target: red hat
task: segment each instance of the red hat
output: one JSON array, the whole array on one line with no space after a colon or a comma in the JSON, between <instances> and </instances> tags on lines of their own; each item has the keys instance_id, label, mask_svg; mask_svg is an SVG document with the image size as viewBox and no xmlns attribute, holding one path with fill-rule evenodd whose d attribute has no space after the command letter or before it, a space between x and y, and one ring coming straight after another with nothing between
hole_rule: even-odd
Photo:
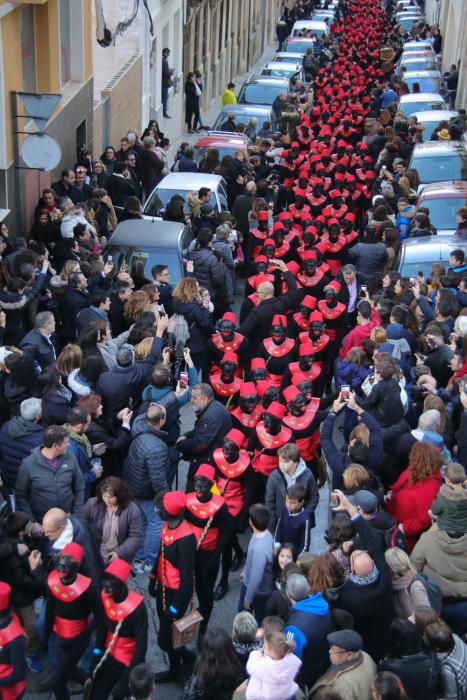
<instances>
[{"instance_id":1,"label":"red hat","mask_svg":"<svg viewBox=\"0 0 467 700\"><path fill-rule=\"evenodd\" d=\"M297 372L292 375L292 383L294 386L298 386L302 381L310 381L308 377L304 374L301 372Z\"/></svg>"},{"instance_id":2,"label":"red hat","mask_svg":"<svg viewBox=\"0 0 467 700\"><path fill-rule=\"evenodd\" d=\"M245 435L239 430L234 428L229 431L224 437L224 439L229 439L233 442L240 448L245 440Z\"/></svg>"},{"instance_id":3,"label":"red hat","mask_svg":"<svg viewBox=\"0 0 467 700\"><path fill-rule=\"evenodd\" d=\"M350 212L347 212L343 218L348 220L354 223L356 218L354 213Z\"/></svg>"},{"instance_id":4,"label":"red hat","mask_svg":"<svg viewBox=\"0 0 467 700\"><path fill-rule=\"evenodd\" d=\"M340 226L339 220L337 218L333 217L330 217L328 221L328 226L333 225L338 225ZM340 192L339 194L341 194Z\"/></svg>"},{"instance_id":5,"label":"red hat","mask_svg":"<svg viewBox=\"0 0 467 700\"><path fill-rule=\"evenodd\" d=\"M263 243L263 248L268 245L275 247L275 243L274 239L270 238L266 238Z\"/></svg>"},{"instance_id":6,"label":"red hat","mask_svg":"<svg viewBox=\"0 0 467 700\"><path fill-rule=\"evenodd\" d=\"M310 250L303 252L303 260L317 260L317 256L315 251Z\"/></svg>"},{"instance_id":7,"label":"red hat","mask_svg":"<svg viewBox=\"0 0 467 700\"><path fill-rule=\"evenodd\" d=\"M59 554L65 554L71 557L80 565L83 555L84 551L82 546L75 542L70 542L61 550L60 550Z\"/></svg>"},{"instance_id":8,"label":"red hat","mask_svg":"<svg viewBox=\"0 0 467 700\"><path fill-rule=\"evenodd\" d=\"M266 391L272 386L270 380L266 379L267 380L260 380L256 386L257 392L261 398L265 395Z\"/></svg>"},{"instance_id":9,"label":"red hat","mask_svg":"<svg viewBox=\"0 0 467 700\"><path fill-rule=\"evenodd\" d=\"M220 363L225 362L230 362L238 365L238 355L234 352L230 351L226 351L228 352L225 352L221 360L220 359Z\"/></svg>"},{"instance_id":10,"label":"red hat","mask_svg":"<svg viewBox=\"0 0 467 700\"><path fill-rule=\"evenodd\" d=\"M316 298L310 295L306 295L302 300L300 303L300 305L312 310L313 311L316 307L316 302L317 304Z\"/></svg>"},{"instance_id":11,"label":"red hat","mask_svg":"<svg viewBox=\"0 0 467 700\"><path fill-rule=\"evenodd\" d=\"M306 198L306 191L300 188L294 188L294 192L296 196L301 196L302 198Z\"/></svg>"},{"instance_id":12,"label":"red hat","mask_svg":"<svg viewBox=\"0 0 467 700\"><path fill-rule=\"evenodd\" d=\"M273 317L272 323L273 327L275 325L280 326L287 327L287 318L285 315L277 314Z\"/></svg>"},{"instance_id":13,"label":"red hat","mask_svg":"<svg viewBox=\"0 0 467 700\"><path fill-rule=\"evenodd\" d=\"M224 321L229 321L236 325L236 314L232 312L229 311L224 313L221 320ZM264 261L267 261L266 257Z\"/></svg>"},{"instance_id":14,"label":"red hat","mask_svg":"<svg viewBox=\"0 0 467 700\"><path fill-rule=\"evenodd\" d=\"M286 407L282 404L277 401L273 401L267 409L265 409L265 412L270 414L281 420L284 418L286 411Z\"/></svg>"},{"instance_id":15,"label":"red hat","mask_svg":"<svg viewBox=\"0 0 467 700\"><path fill-rule=\"evenodd\" d=\"M327 285L326 284L325 291L327 288L331 288L335 290L337 294L338 293L339 293L341 289L341 284L336 280L334 280Z\"/></svg>"},{"instance_id":16,"label":"red hat","mask_svg":"<svg viewBox=\"0 0 467 700\"><path fill-rule=\"evenodd\" d=\"M105 570L105 573L113 576L124 583L127 583L131 570L131 564L128 562L118 557L111 562Z\"/></svg>"},{"instance_id":17,"label":"red hat","mask_svg":"<svg viewBox=\"0 0 467 700\"><path fill-rule=\"evenodd\" d=\"M213 466L209 464L204 463L199 466L194 476L203 477L207 479L213 483L215 476L215 470Z\"/></svg>"},{"instance_id":18,"label":"red hat","mask_svg":"<svg viewBox=\"0 0 467 700\"><path fill-rule=\"evenodd\" d=\"M268 260L267 256L263 255L259 254L261 255L257 255L254 260L255 263L262 262L268 263ZM230 312L225 312L228 313L232 313Z\"/></svg>"},{"instance_id":19,"label":"red hat","mask_svg":"<svg viewBox=\"0 0 467 700\"><path fill-rule=\"evenodd\" d=\"M166 493L163 497L163 506L169 515L176 516L180 515L183 511L185 507L186 503L186 496L184 492L178 491L173 491Z\"/></svg>"},{"instance_id":20,"label":"red hat","mask_svg":"<svg viewBox=\"0 0 467 700\"><path fill-rule=\"evenodd\" d=\"M331 190L329 194L331 198L339 197L342 196L340 190L334 189L332 190Z\"/></svg>"},{"instance_id":21,"label":"red hat","mask_svg":"<svg viewBox=\"0 0 467 700\"><path fill-rule=\"evenodd\" d=\"M306 355L313 355L315 351L313 344L310 342L305 342L299 346L299 356L302 357Z\"/></svg>"},{"instance_id":22,"label":"red hat","mask_svg":"<svg viewBox=\"0 0 467 700\"><path fill-rule=\"evenodd\" d=\"M258 210L257 217L258 221L262 221L263 220L267 221L269 217L269 216L268 212L264 210L260 210L259 212Z\"/></svg>"},{"instance_id":23,"label":"red hat","mask_svg":"<svg viewBox=\"0 0 467 700\"><path fill-rule=\"evenodd\" d=\"M241 397L249 395L255 395L258 393L257 388L254 383L254 382L249 381L251 382L244 382L241 387L240 390L240 395Z\"/></svg>"},{"instance_id":24,"label":"red hat","mask_svg":"<svg viewBox=\"0 0 467 700\"><path fill-rule=\"evenodd\" d=\"M279 213L279 217L277 218L281 221L286 220L291 220L292 218L291 213L288 211L283 211Z\"/></svg>"},{"instance_id":25,"label":"red hat","mask_svg":"<svg viewBox=\"0 0 467 700\"><path fill-rule=\"evenodd\" d=\"M11 588L9 584L3 581L0 581L0 610L4 610L8 608L10 603Z\"/></svg>"},{"instance_id":26,"label":"red hat","mask_svg":"<svg viewBox=\"0 0 467 700\"><path fill-rule=\"evenodd\" d=\"M261 368L266 369L266 366L265 359L261 357L256 357L251 360L251 365L250 365L252 370Z\"/></svg>"},{"instance_id":27,"label":"red hat","mask_svg":"<svg viewBox=\"0 0 467 700\"><path fill-rule=\"evenodd\" d=\"M256 290L258 290L258 288L261 284L266 282L270 282L270 280L269 276L263 273L259 273L259 274L255 276L254 283L253 285ZM264 257L267 262L267 259L265 256L261 256Z\"/></svg>"},{"instance_id":28,"label":"red hat","mask_svg":"<svg viewBox=\"0 0 467 700\"><path fill-rule=\"evenodd\" d=\"M290 403L295 397L301 395L301 393L295 386L291 385L290 384L283 392L283 396L286 402L286 403Z\"/></svg>"},{"instance_id":29,"label":"red hat","mask_svg":"<svg viewBox=\"0 0 467 700\"><path fill-rule=\"evenodd\" d=\"M293 275L297 275L297 274L300 270L300 264L296 261L293 260L286 264L288 269Z\"/></svg>"},{"instance_id":30,"label":"red hat","mask_svg":"<svg viewBox=\"0 0 467 700\"><path fill-rule=\"evenodd\" d=\"M300 148L300 143L296 141L295 141L291 143L291 148Z\"/></svg>"},{"instance_id":31,"label":"red hat","mask_svg":"<svg viewBox=\"0 0 467 700\"><path fill-rule=\"evenodd\" d=\"M323 323L323 316L321 312L319 311L313 311L310 315L310 323L317 322Z\"/></svg>"},{"instance_id":32,"label":"red hat","mask_svg":"<svg viewBox=\"0 0 467 700\"><path fill-rule=\"evenodd\" d=\"M271 230L275 231L280 230L284 230L283 224L279 221L275 221L273 225L273 229Z\"/></svg>"}]
</instances>

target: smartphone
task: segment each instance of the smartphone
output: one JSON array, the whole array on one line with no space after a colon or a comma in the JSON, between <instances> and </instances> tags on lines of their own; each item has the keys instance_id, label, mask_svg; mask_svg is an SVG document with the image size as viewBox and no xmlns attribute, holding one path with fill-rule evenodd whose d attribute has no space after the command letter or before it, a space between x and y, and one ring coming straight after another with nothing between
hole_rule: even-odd
<instances>
[{"instance_id":1,"label":"smartphone","mask_svg":"<svg viewBox=\"0 0 467 700\"><path fill-rule=\"evenodd\" d=\"M113 261L112 256L113 255L108 255L107 258L107 263L109 263Z\"/></svg>"},{"instance_id":2,"label":"smartphone","mask_svg":"<svg viewBox=\"0 0 467 700\"><path fill-rule=\"evenodd\" d=\"M132 397L129 397L128 400L128 408L133 411L134 401Z\"/></svg>"},{"instance_id":3,"label":"smartphone","mask_svg":"<svg viewBox=\"0 0 467 700\"><path fill-rule=\"evenodd\" d=\"M339 507L340 503L340 499L338 495L333 493L331 494L330 505L332 509Z\"/></svg>"},{"instance_id":4,"label":"smartphone","mask_svg":"<svg viewBox=\"0 0 467 700\"><path fill-rule=\"evenodd\" d=\"M361 297L365 297L367 292L367 286L365 285L361 285L360 290L360 295Z\"/></svg>"},{"instance_id":5,"label":"smartphone","mask_svg":"<svg viewBox=\"0 0 467 700\"><path fill-rule=\"evenodd\" d=\"M179 379L179 383L181 388L184 388L188 387L189 381L187 372L180 372Z\"/></svg>"},{"instance_id":6,"label":"smartphone","mask_svg":"<svg viewBox=\"0 0 467 700\"><path fill-rule=\"evenodd\" d=\"M162 317L166 315L166 312L163 304L159 304L161 305L158 305L158 311L160 316Z\"/></svg>"},{"instance_id":7,"label":"smartphone","mask_svg":"<svg viewBox=\"0 0 467 700\"><path fill-rule=\"evenodd\" d=\"M350 385L342 385L341 388L340 392L343 400L346 401L348 401L350 397Z\"/></svg>"}]
</instances>

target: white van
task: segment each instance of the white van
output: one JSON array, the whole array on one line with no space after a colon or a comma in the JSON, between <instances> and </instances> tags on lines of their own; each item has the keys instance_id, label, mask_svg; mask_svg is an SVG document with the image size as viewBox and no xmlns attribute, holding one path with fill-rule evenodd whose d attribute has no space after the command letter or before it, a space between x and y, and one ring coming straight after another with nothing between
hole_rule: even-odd
<instances>
[{"instance_id":1,"label":"white van","mask_svg":"<svg viewBox=\"0 0 467 700\"><path fill-rule=\"evenodd\" d=\"M324 35L328 36L330 32L329 26L325 21L317 20L299 20L294 23L291 36L295 37L299 37L306 36L307 32L312 32L316 35L320 37Z\"/></svg>"}]
</instances>

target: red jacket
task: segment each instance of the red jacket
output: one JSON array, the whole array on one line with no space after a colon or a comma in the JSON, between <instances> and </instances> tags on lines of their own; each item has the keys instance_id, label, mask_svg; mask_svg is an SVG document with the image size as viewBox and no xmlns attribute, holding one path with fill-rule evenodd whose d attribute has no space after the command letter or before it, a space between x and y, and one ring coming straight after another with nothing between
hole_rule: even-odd
<instances>
[{"instance_id":1,"label":"red jacket","mask_svg":"<svg viewBox=\"0 0 467 700\"><path fill-rule=\"evenodd\" d=\"M345 359L348 352L354 347L358 347L364 339L370 338L372 329L381 325L381 319L376 309L373 308L370 322L365 325L358 325L346 335L343 340L339 355L340 359Z\"/></svg>"},{"instance_id":2,"label":"red jacket","mask_svg":"<svg viewBox=\"0 0 467 700\"><path fill-rule=\"evenodd\" d=\"M411 485L408 479L408 468L401 473L396 482L390 487L393 494L391 499L386 505L386 509L395 519L398 524L402 524L406 536L408 553L410 553L421 534L431 526L431 520L428 511L437 495L441 485L441 475L439 470L424 481Z\"/></svg>"}]
</instances>

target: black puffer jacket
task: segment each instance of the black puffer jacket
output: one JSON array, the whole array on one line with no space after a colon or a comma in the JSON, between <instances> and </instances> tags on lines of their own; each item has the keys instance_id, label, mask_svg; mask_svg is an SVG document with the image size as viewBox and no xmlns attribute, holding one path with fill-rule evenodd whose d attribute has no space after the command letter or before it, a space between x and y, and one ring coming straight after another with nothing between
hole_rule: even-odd
<instances>
[{"instance_id":1,"label":"black puffer jacket","mask_svg":"<svg viewBox=\"0 0 467 700\"><path fill-rule=\"evenodd\" d=\"M19 555L17 551L17 546L21 541L15 536L11 535L6 537L6 542L11 543L13 550L11 555L0 561L0 579L10 585L12 593L12 602L15 607L20 607L31 605L34 600L44 594L44 586L42 581L31 573L28 561L28 554L23 555Z\"/></svg>"},{"instance_id":2,"label":"black puffer jacket","mask_svg":"<svg viewBox=\"0 0 467 700\"><path fill-rule=\"evenodd\" d=\"M374 385L369 396L363 398L359 398L358 403L368 411L378 422L383 428L394 425L402 419L404 414L401 398L401 392L399 383L393 378L383 379Z\"/></svg>"},{"instance_id":3,"label":"black puffer jacket","mask_svg":"<svg viewBox=\"0 0 467 700\"><path fill-rule=\"evenodd\" d=\"M350 249L349 254L357 269L357 273L360 283L369 285L374 275L381 270L387 259L387 252L384 243L370 243L360 242Z\"/></svg>"},{"instance_id":4,"label":"black puffer jacket","mask_svg":"<svg viewBox=\"0 0 467 700\"><path fill-rule=\"evenodd\" d=\"M158 491L168 490L167 473L169 462L169 453L167 443L167 434L149 425L146 421L145 414L137 417L132 426L132 439L126 460L123 467L123 477L127 483L136 499L153 499Z\"/></svg>"},{"instance_id":5,"label":"black puffer jacket","mask_svg":"<svg viewBox=\"0 0 467 700\"><path fill-rule=\"evenodd\" d=\"M408 696L414 700L435 700L438 696L439 664L436 655L428 652L420 651L421 652L407 656L403 656L399 658L387 658L379 664L378 670L393 672L399 677L406 691Z\"/></svg>"},{"instance_id":6,"label":"black puffer jacket","mask_svg":"<svg viewBox=\"0 0 467 700\"><path fill-rule=\"evenodd\" d=\"M31 452L36 447L42 443L43 430L42 426L33 421L27 420L20 416L16 416L3 425L0 431L0 457L2 477L5 484L10 488L14 489L18 470L21 463Z\"/></svg>"},{"instance_id":7,"label":"black puffer jacket","mask_svg":"<svg viewBox=\"0 0 467 700\"><path fill-rule=\"evenodd\" d=\"M209 310L196 301L186 302L173 301L172 307L173 313L183 315L189 327L190 337L185 345L190 349L191 353L201 353L205 350L207 341L211 336L214 331L214 327Z\"/></svg>"},{"instance_id":8,"label":"black puffer jacket","mask_svg":"<svg viewBox=\"0 0 467 700\"><path fill-rule=\"evenodd\" d=\"M189 254L190 259L194 262L194 270L193 274L200 286L205 287L209 290L213 302L219 293L223 290L225 283L225 273L221 265L216 256L210 248L206 247L195 247Z\"/></svg>"}]
</instances>

